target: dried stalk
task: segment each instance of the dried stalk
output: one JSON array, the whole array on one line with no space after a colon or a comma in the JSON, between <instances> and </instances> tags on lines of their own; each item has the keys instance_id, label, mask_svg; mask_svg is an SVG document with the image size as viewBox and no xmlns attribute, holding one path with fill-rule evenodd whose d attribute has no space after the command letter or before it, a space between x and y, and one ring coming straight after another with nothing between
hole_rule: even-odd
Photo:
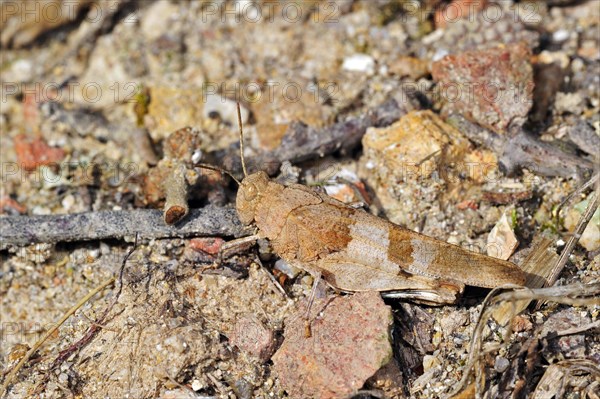
<instances>
[{"instance_id":1,"label":"dried stalk","mask_svg":"<svg viewBox=\"0 0 600 399\"><path fill-rule=\"evenodd\" d=\"M0 249L6 248L8 244L19 245L26 245L34 243L48 243L110 239L121 239L127 237L133 237L138 233L146 239L177 237L212 236L240 236L249 234L239 221L235 210L231 207L219 207L210 205L203 208L191 210L190 214L185 223L175 226L169 226L164 223L161 211L144 209L116 211L106 211L61 215L8 216L0 218Z\"/></svg>"},{"instance_id":2,"label":"dried stalk","mask_svg":"<svg viewBox=\"0 0 600 399\"><path fill-rule=\"evenodd\" d=\"M463 377L454 390L448 397L452 398L457 396L463 389L469 379L471 370L475 368L476 381L482 381L480 367L474 367L480 356L488 352L482 351L483 337L483 331L496 306L508 303L516 304L520 301L527 300L543 300L576 306L589 305L600 305L600 282L589 284L578 283L562 286L534 289L518 287L499 287L492 290L485 299L474 332L470 347L468 360L463 372ZM479 385L475 383L475 397L480 399ZM498 294L502 289L513 288L512 290ZM504 338L505 342L511 332L509 328Z\"/></svg>"},{"instance_id":3,"label":"dried stalk","mask_svg":"<svg viewBox=\"0 0 600 399\"><path fill-rule=\"evenodd\" d=\"M600 197L596 191L592 196L584 213L581 217L572 235L568 241L567 244L561 254L559 260L547 280L546 286L553 286L563 269L571 253L594 214L598 207Z\"/></svg>"},{"instance_id":4,"label":"dried stalk","mask_svg":"<svg viewBox=\"0 0 600 399\"><path fill-rule=\"evenodd\" d=\"M173 225L183 219L189 213L189 207L187 202L188 192L188 184L185 176L186 172L185 166L181 163L177 162L171 169L164 183L163 187L166 197L166 201L164 206L163 215L165 223L169 225Z\"/></svg>"},{"instance_id":5,"label":"dried stalk","mask_svg":"<svg viewBox=\"0 0 600 399\"><path fill-rule=\"evenodd\" d=\"M88 301L94 296L115 282L115 277L111 277L95 288L91 291L69 310L56 322L52 328L48 330L40 340L39 339L11 371L7 376L0 390L0 397L7 393L9 387L20 370L24 365L43 344L49 337L53 335L64 322Z\"/></svg>"}]
</instances>

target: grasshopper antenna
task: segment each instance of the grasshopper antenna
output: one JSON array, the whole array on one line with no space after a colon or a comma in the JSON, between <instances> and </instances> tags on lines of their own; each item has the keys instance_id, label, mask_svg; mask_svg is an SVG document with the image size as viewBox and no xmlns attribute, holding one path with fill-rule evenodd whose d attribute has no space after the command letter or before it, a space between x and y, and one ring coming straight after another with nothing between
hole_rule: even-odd
<instances>
[{"instance_id":1,"label":"grasshopper antenna","mask_svg":"<svg viewBox=\"0 0 600 399\"><path fill-rule=\"evenodd\" d=\"M240 156L244 177L247 177L247 172L244 157L244 148L243 131L241 113L240 104L241 103L237 102L237 114L238 120L240 147Z\"/></svg>"}]
</instances>

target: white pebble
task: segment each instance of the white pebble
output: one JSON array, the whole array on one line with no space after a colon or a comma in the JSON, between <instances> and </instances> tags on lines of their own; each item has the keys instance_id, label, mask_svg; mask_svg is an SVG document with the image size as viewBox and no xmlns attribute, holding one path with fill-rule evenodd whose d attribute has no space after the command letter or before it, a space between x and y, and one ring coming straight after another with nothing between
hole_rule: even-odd
<instances>
[{"instance_id":1,"label":"white pebble","mask_svg":"<svg viewBox=\"0 0 600 399\"><path fill-rule=\"evenodd\" d=\"M31 80L33 76L33 64L31 60L19 59L12 64L12 70L14 79L20 82L26 82Z\"/></svg>"},{"instance_id":2,"label":"white pebble","mask_svg":"<svg viewBox=\"0 0 600 399\"><path fill-rule=\"evenodd\" d=\"M195 391L198 391L202 389L203 388L203 384L199 381L200 380L194 379L191 384L191 388Z\"/></svg>"},{"instance_id":3,"label":"white pebble","mask_svg":"<svg viewBox=\"0 0 600 399\"><path fill-rule=\"evenodd\" d=\"M66 196L65 196L61 202L62 205L65 210L68 211L72 208L75 202L75 199L73 195L69 194Z\"/></svg>"},{"instance_id":4,"label":"white pebble","mask_svg":"<svg viewBox=\"0 0 600 399\"><path fill-rule=\"evenodd\" d=\"M353 72L363 72L372 75L375 69L375 60L370 55L364 54L355 54L345 58L342 65L342 69Z\"/></svg>"},{"instance_id":5,"label":"white pebble","mask_svg":"<svg viewBox=\"0 0 600 399\"><path fill-rule=\"evenodd\" d=\"M570 32L564 29L560 29L555 32L554 32L552 36L554 42L562 42L568 39L570 34L568 33Z\"/></svg>"}]
</instances>

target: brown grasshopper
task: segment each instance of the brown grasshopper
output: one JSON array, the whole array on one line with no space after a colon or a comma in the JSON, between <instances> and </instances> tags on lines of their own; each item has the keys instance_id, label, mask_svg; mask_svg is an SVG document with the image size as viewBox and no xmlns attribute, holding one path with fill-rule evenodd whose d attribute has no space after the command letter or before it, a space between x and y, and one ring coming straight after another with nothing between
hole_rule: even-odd
<instances>
[{"instance_id":1,"label":"brown grasshopper","mask_svg":"<svg viewBox=\"0 0 600 399\"><path fill-rule=\"evenodd\" d=\"M454 303L467 285L491 288L506 284L524 285L525 277L523 271L513 263L466 250L461 247L420 234L373 215L363 210L352 207L304 185L296 184L285 186L271 180L266 173L261 171L248 175L242 154L241 158L244 178L239 184L236 200L236 209L240 220L245 226L254 225L257 229L257 234L227 243L227 247L263 238L269 239L275 253L289 263L312 274L317 282L322 276L327 283L338 290L351 292L373 290L395 297L407 298L427 303L438 304ZM243 135L238 103L238 120L240 132L240 149L243 154Z\"/></svg>"}]
</instances>

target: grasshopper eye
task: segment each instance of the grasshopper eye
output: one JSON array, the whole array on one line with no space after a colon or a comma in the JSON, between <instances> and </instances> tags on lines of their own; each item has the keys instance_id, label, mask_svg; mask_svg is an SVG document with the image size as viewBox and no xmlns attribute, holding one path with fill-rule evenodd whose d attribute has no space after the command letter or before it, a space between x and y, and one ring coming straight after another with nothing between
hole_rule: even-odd
<instances>
[{"instance_id":1,"label":"grasshopper eye","mask_svg":"<svg viewBox=\"0 0 600 399\"><path fill-rule=\"evenodd\" d=\"M258 194L258 189L254 183L251 183L245 187L243 191L245 200L250 201L254 200Z\"/></svg>"}]
</instances>

